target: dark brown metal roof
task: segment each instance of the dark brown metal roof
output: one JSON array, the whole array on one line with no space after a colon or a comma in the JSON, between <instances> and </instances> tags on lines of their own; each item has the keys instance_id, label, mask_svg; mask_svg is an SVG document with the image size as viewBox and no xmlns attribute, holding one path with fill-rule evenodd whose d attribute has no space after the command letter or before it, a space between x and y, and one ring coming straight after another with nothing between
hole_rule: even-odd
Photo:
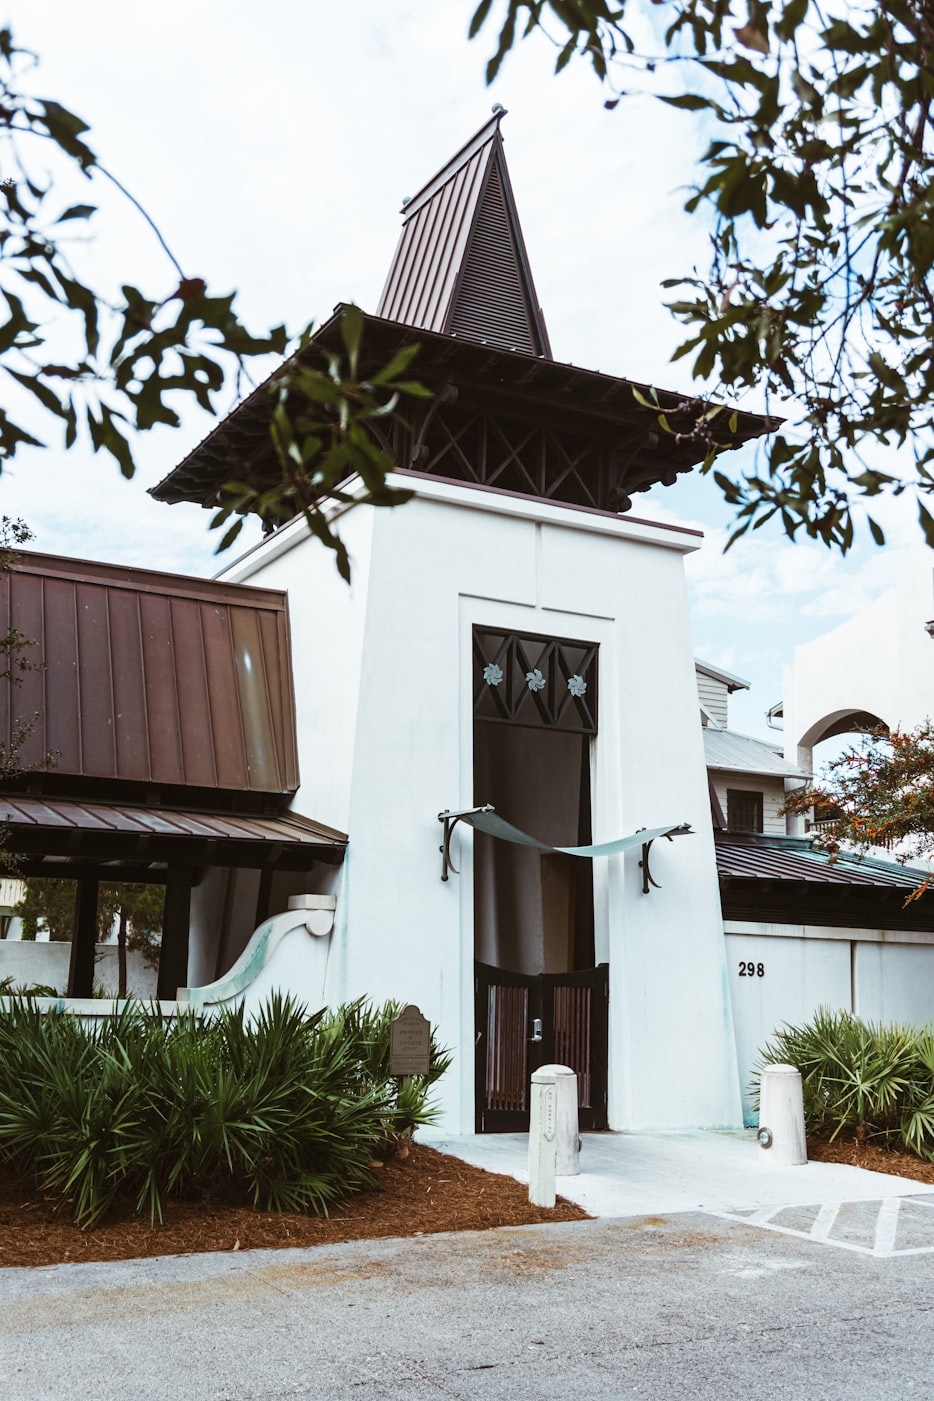
<instances>
[{"instance_id":1,"label":"dark brown metal roof","mask_svg":"<svg viewBox=\"0 0 934 1401\"><path fill-rule=\"evenodd\" d=\"M456 390L455 410L482 402L493 412L536 425L550 424L610 447L616 459L614 490L624 499L659 482L668 485L705 458L708 444L689 434L699 403L674 392L658 390L659 404L679 438L662 433L655 413L638 403L633 389L648 397L651 391L647 385L518 352L507 351L364 314L361 374L374 373L401 347L416 343L421 347L411 372L438 396ZM193 501L215 509L227 481L245 481L262 491L281 479L268 434L273 401L266 383L251 394L150 493L165 502ZM738 411L731 430L728 410L716 419L716 440L724 451L778 428L780 419ZM393 449L401 470L417 467L411 456L428 415L438 416L437 400L428 400L408 408L409 427L397 426ZM325 351L340 351L340 306L302 353L303 358L326 369ZM428 473L445 479L455 474L447 469Z\"/></svg>"},{"instance_id":2,"label":"dark brown metal roof","mask_svg":"<svg viewBox=\"0 0 934 1401\"><path fill-rule=\"evenodd\" d=\"M504 155L499 123L505 114L501 109L403 208L403 230L377 310L378 316L435 332L445 333L538 356L551 356L546 328L536 295Z\"/></svg>"},{"instance_id":3,"label":"dark brown metal roof","mask_svg":"<svg viewBox=\"0 0 934 1401\"><path fill-rule=\"evenodd\" d=\"M925 879L925 874L893 863L840 854L832 863L827 853L815 849L808 838L756 836L737 837L733 834L715 833L717 867L721 879L750 879L762 881L802 882L910 890Z\"/></svg>"},{"instance_id":4,"label":"dark brown metal roof","mask_svg":"<svg viewBox=\"0 0 934 1401\"><path fill-rule=\"evenodd\" d=\"M21 553L11 574L0 578L0 628L12 627L36 644L23 654L43 668L25 673L21 687L0 687L0 744L11 745L17 717L36 718L22 749L23 762L39 766L48 750L57 755L51 774L57 783L71 777L182 788L276 795L294 794L298 781L287 598L278 591L25 552Z\"/></svg>"},{"instance_id":5,"label":"dark brown metal roof","mask_svg":"<svg viewBox=\"0 0 934 1401\"><path fill-rule=\"evenodd\" d=\"M195 863L258 867L269 863L279 869L307 869L312 860L340 856L347 843L347 835L292 812L266 816L188 809L147 807L108 802L76 801L16 794L0 796L0 820L10 825L9 849L20 854L65 857L77 863L89 860L149 862L184 860Z\"/></svg>"}]
</instances>

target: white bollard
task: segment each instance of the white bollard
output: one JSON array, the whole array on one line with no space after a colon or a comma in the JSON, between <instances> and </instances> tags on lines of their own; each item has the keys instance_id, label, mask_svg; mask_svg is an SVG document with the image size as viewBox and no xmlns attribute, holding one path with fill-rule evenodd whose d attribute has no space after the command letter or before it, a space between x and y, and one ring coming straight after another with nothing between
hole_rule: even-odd
<instances>
[{"instance_id":1,"label":"white bollard","mask_svg":"<svg viewBox=\"0 0 934 1401\"><path fill-rule=\"evenodd\" d=\"M580 1175L580 1143L578 1119L578 1094L576 1073L567 1066L552 1064L540 1068L538 1074L545 1073L556 1076L556 1163L555 1172L558 1177Z\"/></svg>"},{"instance_id":2,"label":"white bollard","mask_svg":"<svg viewBox=\"0 0 934 1401\"><path fill-rule=\"evenodd\" d=\"M529 1202L535 1205L549 1208L554 1207L556 1198L555 1176L557 1139L557 1077L551 1068L535 1070L531 1078L530 1130L529 1139Z\"/></svg>"},{"instance_id":3,"label":"white bollard","mask_svg":"<svg viewBox=\"0 0 934 1401\"><path fill-rule=\"evenodd\" d=\"M801 1072L790 1064L767 1065L761 1073L760 1088L760 1125L757 1138L760 1148L760 1161L771 1166L806 1165L807 1157Z\"/></svg>"}]
</instances>

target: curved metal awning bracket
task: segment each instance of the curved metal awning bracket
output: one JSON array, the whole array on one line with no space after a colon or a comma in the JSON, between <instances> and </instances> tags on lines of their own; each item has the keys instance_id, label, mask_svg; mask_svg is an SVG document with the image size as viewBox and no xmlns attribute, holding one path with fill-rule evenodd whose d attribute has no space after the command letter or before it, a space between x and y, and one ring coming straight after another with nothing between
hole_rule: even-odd
<instances>
[{"instance_id":1,"label":"curved metal awning bracket","mask_svg":"<svg viewBox=\"0 0 934 1401\"><path fill-rule=\"evenodd\" d=\"M486 813L496 811L492 805L483 805L461 810L444 810L438 814L438 819L443 825L443 839L439 850L442 855L442 871L441 878L442 882L447 882L450 870L459 875L458 869L454 867L450 857L450 841L457 823L463 818L478 813Z\"/></svg>"},{"instance_id":2,"label":"curved metal awning bracket","mask_svg":"<svg viewBox=\"0 0 934 1401\"><path fill-rule=\"evenodd\" d=\"M642 844L642 856L638 864L643 873L642 894L649 894L651 887L661 889L660 885L651 874L650 865L650 854L654 839ZM665 839L670 841L674 836L693 835L692 827L688 823L684 823L665 834ZM645 831L645 827L636 831Z\"/></svg>"}]
</instances>

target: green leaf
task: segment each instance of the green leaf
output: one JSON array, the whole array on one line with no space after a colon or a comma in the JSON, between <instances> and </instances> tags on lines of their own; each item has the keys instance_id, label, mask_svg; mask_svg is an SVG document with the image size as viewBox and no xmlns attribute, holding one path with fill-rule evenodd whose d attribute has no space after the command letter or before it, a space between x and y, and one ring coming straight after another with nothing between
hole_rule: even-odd
<instances>
[{"instance_id":1,"label":"green leaf","mask_svg":"<svg viewBox=\"0 0 934 1401\"><path fill-rule=\"evenodd\" d=\"M716 105L708 99L697 94L686 93L673 96L660 95L661 100L668 105L680 109L690 111L699 111L708 109Z\"/></svg>"},{"instance_id":2,"label":"green leaf","mask_svg":"<svg viewBox=\"0 0 934 1401\"><path fill-rule=\"evenodd\" d=\"M86 204L79 204L68 207L55 222L60 223L68 220L81 219L86 219L97 211L97 207Z\"/></svg>"},{"instance_id":3,"label":"green leaf","mask_svg":"<svg viewBox=\"0 0 934 1401\"><path fill-rule=\"evenodd\" d=\"M341 322L341 334L343 342L347 351L351 376L356 377L358 360L363 328L363 318L360 309L354 305L349 305L344 310Z\"/></svg>"},{"instance_id":4,"label":"green leaf","mask_svg":"<svg viewBox=\"0 0 934 1401\"><path fill-rule=\"evenodd\" d=\"M243 524L243 518L239 517L230 526L224 534L215 550L215 554L221 553L229 548L235 541L241 532Z\"/></svg>"},{"instance_id":5,"label":"green leaf","mask_svg":"<svg viewBox=\"0 0 934 1401\"><path fill-rule=\"evenodd\" d=\"M28 375L17 371L7 366L7 373L38 399L45 409L59 417L66 417L66 412L61 402L51 389L41 381L38 374Z\"/></svg>"},{"instance_id":6,"label":"green leaf","mask_svg":"<svg viewBox=\"0 0 934 1401\"><path fill-rule=\"evenodd\" d=\"M918 507L919 521L928 546L934 548L934 519L921 500L918 500Z\"/></svg>"},{"instance_id":7,"label":"green leaf","mask_svg":"<svg viewBox=\"0 0 934 1401\"><path fill-rule=\"evenodd\" d=\"M476 36L488 17L492 4L492 0L482 0L472 15L468 32L468 39L472 39Z\"/></svg>"},{"instance_id":8,"label":"green leaf","mask_svg":"<svg viewBox=\"0 0 934 1401\"><path fill-rule=\"evenodd\" d=\"M74 159L85 174L96 162L96 156L80 138L89 128L87 124L68 109L55 101L40 101L37 105L42 109L46 128L50 137L63 151Z\"/></svg>"}]
</instances>

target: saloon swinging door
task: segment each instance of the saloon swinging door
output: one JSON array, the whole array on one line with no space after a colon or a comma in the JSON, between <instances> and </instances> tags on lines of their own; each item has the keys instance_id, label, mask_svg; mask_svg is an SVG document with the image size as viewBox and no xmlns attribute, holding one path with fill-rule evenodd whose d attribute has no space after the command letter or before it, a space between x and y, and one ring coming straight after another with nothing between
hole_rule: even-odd
<instances>
[{"instance_id":1,"label":"saloon swinging door","mask_svg":"<svg viewBox=\"0 0 934 1401\"><path fill-rule=\"evenodd\" d=\"M586 859L510 844L478 831L474 835L476 1126L478 1132L519 1131L529 1128L529 1076L540 1064L561 1063L577 1072L581 1127L606 1127L608 967L595 967L592 863ZM551 846L579 846L591 842L591 746L597 731L598 646L587 642L478 627L473 631L474 802L492 805L503 819Z\"/></svg>"}]
</instances>

